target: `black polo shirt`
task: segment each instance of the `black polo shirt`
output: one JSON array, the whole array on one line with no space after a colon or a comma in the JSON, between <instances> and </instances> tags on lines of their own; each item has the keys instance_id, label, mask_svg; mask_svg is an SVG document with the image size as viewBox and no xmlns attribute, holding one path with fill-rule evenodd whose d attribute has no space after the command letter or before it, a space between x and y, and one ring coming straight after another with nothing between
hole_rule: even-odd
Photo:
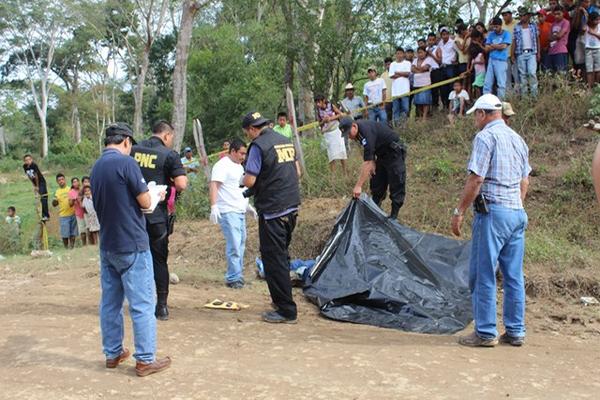
<instances>
[{"instance_id":1,"label":"black polo shirt","mask_svg":"<svg viewBox=\"0 0 600 400\"><path fill-rule=\"evenodd\" d=\"M355 122L358 126L358 141L363 146L364 152L364 161L371 161L375 160L375 156L381 156L388 150L388 146L390 143L399 141L399 137L387 124L368 120L360 120Z\"/></svg>"},{"instance_id":2,"label":"black polo shirt","mask_svg":"<svg viewBox=\"0 0 600 400\"><path fill-rule=\"evenodd\" d=\"M94 205L100 224L100 250L118 253L128 253L144 251L149 249L149 241L146 229L146 222L136 198L139 194L149 191L136 160L128 156L121 154L118 150L109 148L105 150L93 166L91 174L91 183Z\"/></svg>"}]
</instances>

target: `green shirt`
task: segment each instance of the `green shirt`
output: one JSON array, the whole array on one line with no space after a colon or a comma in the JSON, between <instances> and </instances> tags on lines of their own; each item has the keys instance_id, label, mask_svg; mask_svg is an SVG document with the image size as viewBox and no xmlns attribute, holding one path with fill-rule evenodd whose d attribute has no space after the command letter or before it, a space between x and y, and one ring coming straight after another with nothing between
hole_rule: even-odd
<instances>
[{"instance_id":1,"label":"green shirt","mask_svg":"<svg viewBox=\"0 0 600 400\"><path fill-rule=\"evenodd\" d=\"M273 129L278 133L291 140L292 140L293 137L293 133L290 124L287 124L282 128L279 124L275 125Z\"/></svg>"}]
</instances>

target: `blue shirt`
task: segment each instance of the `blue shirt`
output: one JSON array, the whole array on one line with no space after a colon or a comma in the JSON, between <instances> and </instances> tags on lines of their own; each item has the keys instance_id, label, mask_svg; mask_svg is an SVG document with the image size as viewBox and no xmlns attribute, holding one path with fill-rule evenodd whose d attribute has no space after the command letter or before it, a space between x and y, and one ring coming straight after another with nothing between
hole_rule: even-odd
<instances>
[{"instance_id":1,"label":"blue shirt","mask_svg":"<svg viewBox=\"0 0 600 400\"><path fill-rule=\"evenodd\" d=\"M523 179L529 176L531 169L528 160L528 148L524 140L501 120L494 120L486 125L476 136L473 142L473 149L468 166L470 172L485 178L480 192L492 203L498 204L513 209L523 209L521 197L520 184Z\"/></svg>"},{"instance_id":2,"label":"blue shirt","mask_svg":"<svg viewBox=\"0 0 600 400\"><path fill-rule=\"evenodd\" d=\"M149 241L146 229L146 222L136 198L139 194L149 191L137 162L131 157L121 154L118 150L109 148L104 150L101 156L94 165L91 174L91 183L94 207L101 227L100 232L100 249L106 251L117 253L128 253L145 251L149 249Z\"/></svg>"},{"instance_id":3,"label":"blue shirt","mask_svg":"<svg viewBox=\"0 0 600 400\"><path fill-rule=\"evenodd\" d=\"M261 171L262 165L262 156L260 150L257 146L251 146L245 164L245 173L257 177ZM269 220L281 217L290 214L290 213L298 211L299 207L293 207L280 212L273 214L263 214L263 218L266 220Z\"/></svg>"},{"instance_id":4,"label":"blue shirt","mask_svg":"<svg viewBox=\"0 0 600 400\"><path fill-rule=\"evenodd\" d=\"M487 38L485 43L486 45L497 44L505 44L509 45L512 43L512 39L511 35L508 31L504 30L499 34L494 31L490 31ZM505 61L507 60L509 55L507 46L504 50L494 50L490 51L489 55L490 59Z\"/></svg>"}]
</instances>

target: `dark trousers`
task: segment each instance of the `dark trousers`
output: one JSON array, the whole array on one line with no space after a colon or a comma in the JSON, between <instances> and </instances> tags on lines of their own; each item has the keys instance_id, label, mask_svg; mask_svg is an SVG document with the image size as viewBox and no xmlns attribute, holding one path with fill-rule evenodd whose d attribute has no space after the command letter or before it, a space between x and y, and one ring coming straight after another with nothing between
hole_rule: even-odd
<instances>
[{"instance_id":1,"label":"dark trousers","mask_svg":"<svg viewBox=\"0 0 600 400\"><path fill-rule=\"evenodd\" d=\"M277 218L265 220L262 215L259 220L259 236L261 256L265 272L265 277L273 303L276 305L278 313L287 318L294 319L297 317L297 308L292 296L292 286L289 274L290 269L289 264L290 259L288 249L296 223L297 213L294 212L287 215Z\"/></svg>"},{"instance_id":2,"label":"dark trousers","mask_svg":"<svg viewBox=\"0 0 600 400\"><path fill-rule=\"evenodd\" d=\"M449 83L444 85L440 88L440 94L442 102L445 109L449 108L449 100L448 98L451 91L452 91L453 83ZM440 67L440 71L441 76L440 81L442 81L456 77L456 70L455 65L447 65L441 68Z\"/></svg>"},{"instance_id":3,"label":"dark trousers","mask_svg":"<svg viewBox=\"0 0 600 400\"><path fill-rule=\"evenodd\" d=\"M42 217L48 219L50 217L48 205L48 193L47 189L45 185L39 185L38 189L38 193L40 197L40 200L42 208Z\"/></svg>"},{"instance_id":4,"label":"dark trousers","mask_svg":"<svg viewBox=\"0 0 600 400\"><path fill-rule=\"evenodd\" d=\"M154 273L154 278L156 286L158 304L166 304L169 290L169 272L167 263L169 250L168 247L169 242L168 235L168 225L166 221L165 223L147 224L147 230L150 242L150 248L152 256Z\"/></svg>"},{"instance_id":5,"label":"dark trousers","mask_svg":"<svg viewBox=\"0 0 600 400\"><path fill-rule=\"evenodd\" d=\"M386 104L385 102L385 110L387 118L388 123L392 123L391 122L393 119L393 106L391 102L387 102ZM391 92L386 95L391 96Z\"/></svg>"},{"instance_id":6,"label":"dark trousers","mask_svg":"<svg viewBox=\"0 0 600 400\"><path fill-rule=\"evenodd\" d=\"M432 98L432 111L436 111L439 105L440 99L440 93L441 87L431 88ZM432 70L430 75L431 77L431 83L433 84L443 81L442 77L443 75L442 70L438 68L439 69Z\"/></svg>"},{"instance_id":7,"label":"dark trousers","mask_svg":"<svg viewBox=\"0 0 600 400\"><path fill-rule=\"evenodd\" d=\"M391 216L396 217L399 210L403 205L405 197L406 172L405 163L405 157L406 153L404 149L400 150L391 150L383 156L377 158L375 175L370 179L370 187L374 203L375 202L379 207L385 198L388 186L392 203L392 209Z\"/></svg>"}]
</instances>

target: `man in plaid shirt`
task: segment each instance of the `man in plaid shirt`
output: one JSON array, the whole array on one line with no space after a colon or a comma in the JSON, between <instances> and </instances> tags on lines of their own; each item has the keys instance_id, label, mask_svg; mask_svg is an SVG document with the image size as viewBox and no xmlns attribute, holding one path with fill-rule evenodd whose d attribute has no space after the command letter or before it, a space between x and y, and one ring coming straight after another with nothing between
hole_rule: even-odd
<instances>
[{"instance_id":1,"label":"man in plaid shirt","mask_svg":"<svg viewBox=\"0 0 600 400\"><path fill-rule=\"evenodd\" d=\"M524 343L525 329L525 291L523 271L523 259L525 247L525 230L527 226L527 215L522 206L528 189L531 168L528 161L528 148L524 140L502 121L502 101L490 93L480 97L467 114L475 113L475 123L479 131L473 142L473 151L468 165L469 175L458 206L454 211L452 219L452 231L459 237L465 211L475 202L469 282L472 294L472 305L476 331L459 339L460 345L492 347L499 342L519 346ZM503 320L506 332L499 337L496 325L496 264L500 267L503 277L504 301Z\"/></svg>"}]
</instances>

